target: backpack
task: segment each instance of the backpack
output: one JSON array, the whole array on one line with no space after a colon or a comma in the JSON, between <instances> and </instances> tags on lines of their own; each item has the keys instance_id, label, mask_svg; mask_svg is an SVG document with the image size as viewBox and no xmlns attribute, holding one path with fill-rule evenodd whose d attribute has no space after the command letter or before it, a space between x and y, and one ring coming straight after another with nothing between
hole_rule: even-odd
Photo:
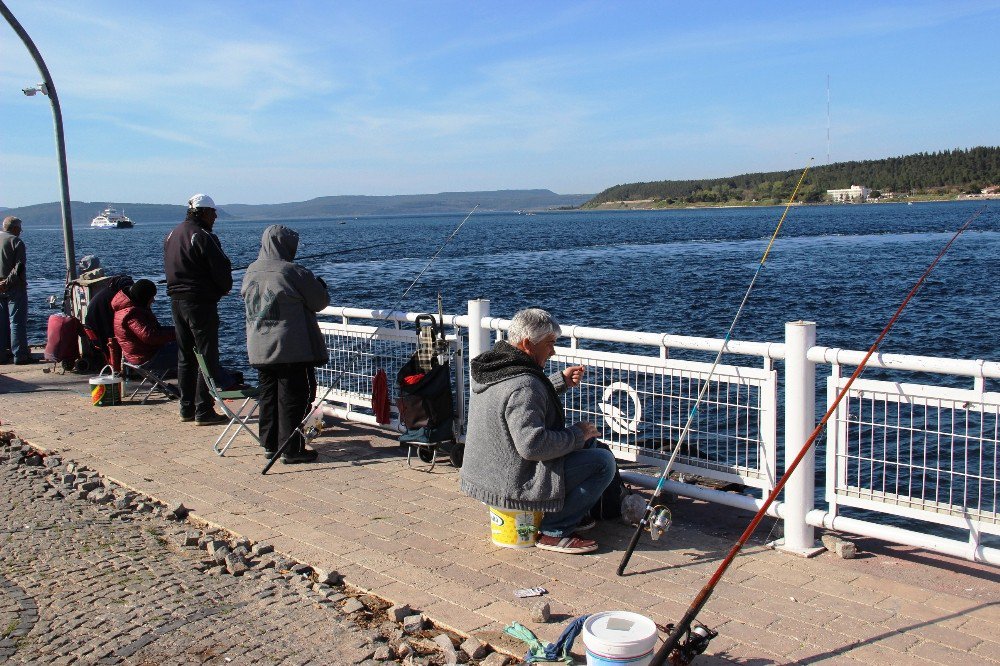
<instances>
[{"instance_id":1,"label":"backpack","mask_svg":"<svg viewBox=\"0 0 1000 666\"><path fill-rule=\"evenodd\" d=\"M590 510L590 516L596 520L614 519L622 516L622 501L632 493L625 484L622 478L616 462L616 468L612 481L606 488L597 502ZM611 450L608 446L600 442L595 442L596 447Z\"/></svg>"},{"instance_id":2,"label":"backpack","mask_svg":"<svg viewBox=\"0 0 1000 666\"><path fill-rule=\"evenodd\" d=\"M399 396L396 401L401 421L408 431L400 437L401 443L412 442L432 443L454 439L453 424L454 418L450 360L443 354L447 348L442 325L431 315L421 314L416 319L419 341L417 350L398 372L396 380Z\"/></svg>"}]
</instances>

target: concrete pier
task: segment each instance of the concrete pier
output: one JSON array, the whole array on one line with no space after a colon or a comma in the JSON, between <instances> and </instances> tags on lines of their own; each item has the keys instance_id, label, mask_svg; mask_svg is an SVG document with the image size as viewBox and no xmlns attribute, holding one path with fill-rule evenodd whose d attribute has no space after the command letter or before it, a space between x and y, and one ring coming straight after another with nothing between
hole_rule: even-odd
<instances>
[{"instance_id":1,"label":"concrete pier","mask_svg":"<svg viewBox=\"0 0 1000 666\"><path fill-rule=\"evenodd\" d=\"M195 517L256 541L267 541L292 558L342 574L348 583L397 604L407 604L440 625L499 645L501 628L516 619L545 640L554 640L568 621L582 614L618 609L640 612L663 624L678 619L747 523L750 515L732 509L683 499L672 505L674 524L659 543L643 537L624 578L614 573L633 528L616 522L601 523L592 533L602 547L593 555L571 556L531 549L499 549L490 543L487 509L458 491L458 472L443 460L433 471L409 467L391 432L338 422L313 443L321 455L315 465L276 465L263 477L261 449L243 434L221 458L210 447L221 429L179 422L176 403L156 402L92 408L86 376L42 372L49 366L0 366L0 422L36 447L84 464L123 485L167 503L182 501ZM1000 571L914 549L858 540L859 557L848 561L828 552L808 560L772 550L763 544L780 536L781 525L767 519L715 592L699 619L721 633L697 663L1000 663ZM516 600L514 589L545 586L552 617L546 624L532 621L535 599Z\"/></svg>"}]
</instances>

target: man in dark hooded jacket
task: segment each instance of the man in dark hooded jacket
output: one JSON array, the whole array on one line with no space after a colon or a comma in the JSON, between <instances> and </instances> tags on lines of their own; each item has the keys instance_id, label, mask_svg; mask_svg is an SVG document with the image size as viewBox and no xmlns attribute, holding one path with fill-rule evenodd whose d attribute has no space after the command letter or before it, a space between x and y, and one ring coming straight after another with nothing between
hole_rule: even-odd
<instances>
[{"instance_id":1,"label":"man in dark hooded jacket","mask_svg":"<svg viewBox=\"0 0 1000 666\"><path fill-rule=\"evenodd\" d=\"M215 412L213 399L199 372L195 350L203 355L209 368L219 368L218 332L219 328L218 301L232 289L231 262L222 249L218 238L212 231L217 215L214 201L208 195L196 194L189 200L186 219L171 231L164 241L164 265L178 347L178 382L180 393L180 421L194 421L198 426L229 422L226 417Z\"/></svg>"},{"instance_id":2,"label":"man in dark hooded jacket","mask_svg":"<svg viewBox=\"0 0 1000 666\"><path fill-rule=\"evenodd\" d=\"M326 284L307 269L293 262L297 249L299 237L296 231L281 225L271 225L264 230L258 259L247 268L240 293L245 300L247 347L250 364L258 370L260 395L259 410L260 443L270 458L287 439L292 438L282 457L282 463L290 464L315 461L317 454L315 450L307 449L301 434L295 430L307 412L315 390L315 367L327 363L328 351L315 314L330 304Z\"/></svg>"}]
</instances>

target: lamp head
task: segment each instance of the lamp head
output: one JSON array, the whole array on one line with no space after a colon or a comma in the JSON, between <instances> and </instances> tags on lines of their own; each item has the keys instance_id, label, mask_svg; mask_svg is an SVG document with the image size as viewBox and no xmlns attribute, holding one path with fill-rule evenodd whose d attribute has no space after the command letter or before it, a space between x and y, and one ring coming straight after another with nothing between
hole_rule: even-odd
<instances>
[{"instance_id":1,"label":"lamp head","mask_svg":"<svg viewBox=\"0 0 1000 666\"><path fill-rule=\"evenodd\" d=\"M44 95L48 96L49 93L46 84L43 82L35 86L23 88L22 91L26 96L33 96L37 93L40 92Z\"/></svg>"}]
</instances>

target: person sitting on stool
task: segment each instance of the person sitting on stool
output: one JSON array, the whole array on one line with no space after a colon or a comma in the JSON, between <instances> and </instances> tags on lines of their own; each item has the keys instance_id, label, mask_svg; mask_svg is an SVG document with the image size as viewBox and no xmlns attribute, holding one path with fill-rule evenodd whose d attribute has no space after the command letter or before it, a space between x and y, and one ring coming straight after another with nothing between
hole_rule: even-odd
<instances>
[{"instance_id":1,"label":"person sitting on stool","mask_svg":"<svg viewBox=\"0 0 1000 666\"><path fill-rule=\"evenodd\" d=\"M471 361L472 389L463 464L460 473L462 491L486 504L512 511L544 512L536 548L577 555L598 549L596 541L578 535L595 524L588 514L612 481L617 467L614 455L608 449L594 448L598 431L591 422L583 421L567 426L558 394L579 385L585 370L582 365L570 366L547 377L542 371L545 363L554 353L554 344L562 329L547 311L533 307L514 314L508 333L509 342L503 340Z\"/></svg>"}]
</instances>

